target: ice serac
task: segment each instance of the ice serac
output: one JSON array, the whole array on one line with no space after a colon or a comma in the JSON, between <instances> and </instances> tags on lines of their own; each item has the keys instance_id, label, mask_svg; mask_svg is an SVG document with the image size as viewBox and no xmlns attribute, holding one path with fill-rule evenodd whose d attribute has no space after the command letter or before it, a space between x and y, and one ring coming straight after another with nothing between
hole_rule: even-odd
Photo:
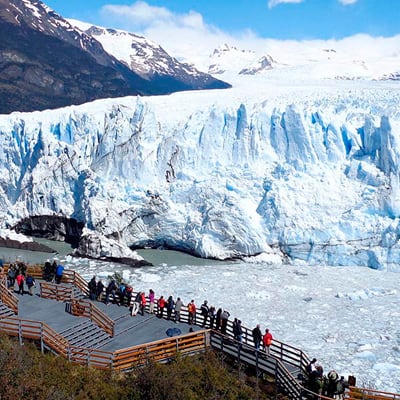
<instances>
[{"instance_id":1,"label":"ice serac","mask_svg":"<svg viewBox=\"0 0 400 400\"><path fill-rule=\"evenodd\" d=\"M119 243L136 248L146 246L174 248L204 257L223 259L275 253L286 259L303 260L311 264L356 265L396 270L400 252L400 201L398 132L400 127L398 113L392 112L398 97L393 91L381 89L379 109L373 93L367 90L353 91L350 96L333 96L322 93L314 97L255 100L209 97L187 93L170 97L130 98L99 101L80 106L31 114L15 114L0 117L0 220L2 225L12 225L23 218L36 215L57 215L75 219L85 224L88 236L96 239L85 250L107 253ZM113 245L93 246L101 241L95 238L107 238Z\"/></svg>"}]
</instances>

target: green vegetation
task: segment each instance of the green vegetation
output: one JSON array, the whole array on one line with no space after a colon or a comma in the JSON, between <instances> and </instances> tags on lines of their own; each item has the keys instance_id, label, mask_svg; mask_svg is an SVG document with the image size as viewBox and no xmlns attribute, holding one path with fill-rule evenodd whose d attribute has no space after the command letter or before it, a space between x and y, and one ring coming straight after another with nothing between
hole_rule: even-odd
<instances>
[{"instance_id":1,"label":"green vegetation","mask_svg":"<svg viewBox=\"0 0 400 400\"><path fill-rule=\"evenodd\" d=\"M222 361L217 354L212 352L190 357L178 357L167 365L150 363L145 367L135 369L129 373L120 373L109 371L102 371L73 364L62 358L51 354L41 354L33 344L25 343L23 347L13 339L0 335L0 399L5 400L33 399L60 400L68 399L93 400L199 400L211 399L216 400L258 400L270 399L275 396L273 385L245 374L235 367Z\"/></svg>"}]
</instances>

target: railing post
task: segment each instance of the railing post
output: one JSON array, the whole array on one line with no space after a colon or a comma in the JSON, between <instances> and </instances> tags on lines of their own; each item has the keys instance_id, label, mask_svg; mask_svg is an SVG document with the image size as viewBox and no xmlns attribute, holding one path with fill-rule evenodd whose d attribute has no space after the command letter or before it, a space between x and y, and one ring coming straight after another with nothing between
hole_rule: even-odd
<instances>
[{"instance_id":1,"label":"railing post","mask_svg":"<svg viewBox=\"0 0 400 400\"><path fill-rule=\"evenodd\" d=\"M18 328L18 332L19 342L21 346L23 345L22 334L22 322L23 321L19 320Z\"/></svg>"},{"instance_id":2,"label":"railing post","mask_svg":"<svg viewBox=\"0 0 400 400\"><path fill-rule=\"evenodd\" d=\"M44 353L44 349L43 334L43 323L41 323L40 326L40 343L41 353Z\"/></svg>"}]
</instances>

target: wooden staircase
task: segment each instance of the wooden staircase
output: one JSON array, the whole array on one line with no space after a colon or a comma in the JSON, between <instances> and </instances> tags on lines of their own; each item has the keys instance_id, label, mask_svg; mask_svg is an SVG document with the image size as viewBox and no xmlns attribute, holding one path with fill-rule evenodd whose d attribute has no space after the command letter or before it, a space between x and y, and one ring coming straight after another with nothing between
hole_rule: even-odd
<instances>
[{"instance_id":1,"label":"wooden staircase","mask_svg":"<svg viewBox=\"0 0 400 400\"><path fill-rule=\"evenodd\" d=\"M79 323L59 333L69 342L71 346L87 348L96 348L101 347L104 343L109 341L109 335L103 330L89 320L85 319L85 321Z\"/></svg>"}]
</instances>

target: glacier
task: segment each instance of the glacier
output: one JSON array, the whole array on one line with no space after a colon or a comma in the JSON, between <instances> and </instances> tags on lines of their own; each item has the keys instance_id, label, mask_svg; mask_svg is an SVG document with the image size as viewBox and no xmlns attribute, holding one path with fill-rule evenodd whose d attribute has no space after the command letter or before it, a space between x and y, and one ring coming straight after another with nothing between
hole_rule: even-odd
<instances>
[{"instance_id":1,"label":"glacier","mask_svg":"<svg viewBox=\"0 0 400 400\"><path fill-rule=\"evenodd\" d=\"M397 82L316 82L307 84L274 80L273 75L261 80L243 78L241 86L234 89L178 93L167 96L125 98L101 100L82 105L31 113L15 113L0 116L0 228L11 227L22 218L35 215L61 215L85 222L86 229L135 249L145 247L162 247L184 251L204 258L227 259L261 256L266 259L322 265L366 266L375 269L399 271L398 261L400 254L400 192L399 171L400 95Z\"/></svg>"}]
</instances>

